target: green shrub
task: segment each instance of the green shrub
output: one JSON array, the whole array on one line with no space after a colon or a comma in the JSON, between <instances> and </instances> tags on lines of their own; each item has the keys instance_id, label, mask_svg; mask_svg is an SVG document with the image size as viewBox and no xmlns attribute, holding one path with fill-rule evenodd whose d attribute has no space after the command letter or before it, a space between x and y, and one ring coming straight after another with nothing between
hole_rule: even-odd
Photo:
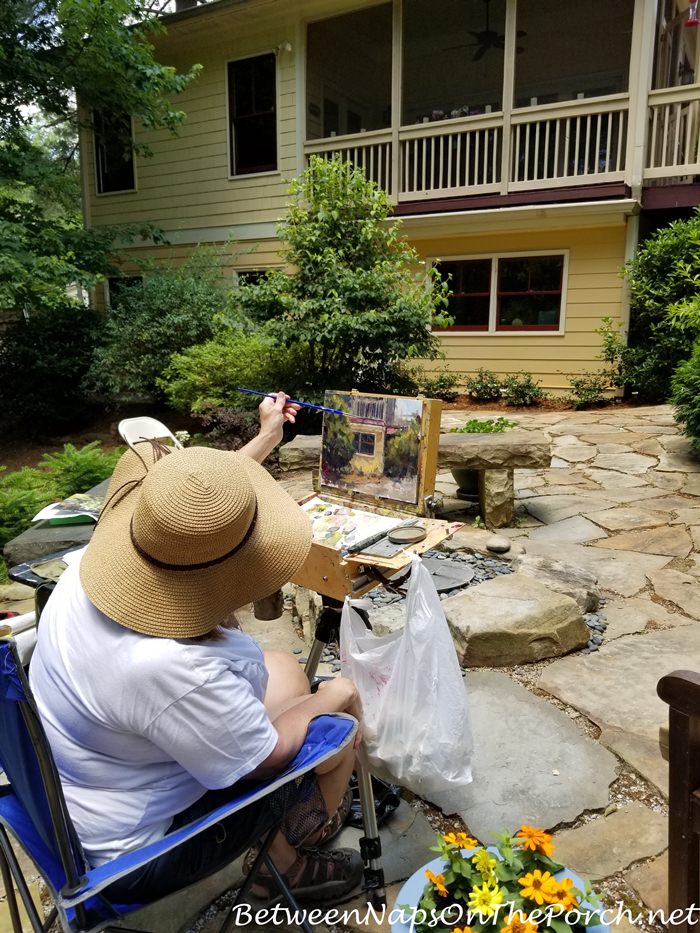
<instances>
[{"instance_id":1,"label":"green shrub","mask_svg":"<svg viewBox=\"0 0 700 933\"><path fill-rule=\"evenodd\" d=\"M236 391L239 386L260 391L276 391L281 388L291 394L290 389L299 385L303 377L303 368L300 348L285 348L261 332L219 331L214 338L173 355L158 384L173 407L184 412L201 412L209 408L234 409L256 409L261 398Z\"/></svg>"},{"instance_id":2,"label":"green shrub","mask_svg":"<svg viewBox=\"0 0 700 933\"><path fill-rule=\"evenodd\" d=\"M594 405L599 405L606 402L605 392L611 388L611 381L609 372L602 371L594 373L584 373L578 376L570 376L569 380L571 391L570 402L577 411Z\"/></svg>"},{"instance_id":3,"label":"green shrub","mask_svg":"<svg viewBox=\"0 0 700 933\"><path fill-rule=\"evenodd\" d=\"M640 247L636 256L624 267L629 286L631 309L628 347L621 348L619 355L619 371L624 384L644 402L665 401L670 396L672 375L681 361L688 359L699 331L697 325L677 317L675 326L669 326L669 313L697 297L700 290L700 210L696 210L690 219L676 221L654 232Z\"/></svg>"},{"instance_id":4,"label":"green shrub","mask_svg":"<svg viewBox=\"0 0 700 933\"><path fill-rule=\"evenodd\" d=\"M421 423L420 418L416 417L406 429L390 437L386 442L385 455L385 472L387 476L397 479L402 479L410 473L414 473L419 451Z\"/></svg>"},{"instance_id":5,"label":"green shrub","mask_svg":"<svg viewBox=\"0 0 700 933\"><path fill-rule=\"evenodd\" d=\"M514 406L533 406L547 397L547 393L540 387L540 383L534 380L532 374L521 371L506 378L503 385L503 398L507 405Z\"/></svg>"},{"instance_id":6,"label":"green shrub","mask_svg":"<svg viewBox=\"0 0 700 933\"><path fill-rule=\"evenodd\" d=\"M459 396L459 374L445 368L438 372L425 374L419 381L420 392L427 397L441 399L448 402L453 401Z\"/></svg>"},{"instance_id":7,"label":"green shrub","mask_svg":"<svg viewBox=\"0 0 700 933\"><path fill-rule=\"evenodd\" d=\"M700 342L695 345L691 358L681 364L673 375L672 384L672 401L675 407L675 416L677 421L683 425L684 432L691 440L695 453L700 457Z\"/></svg>"},{"instance_id":8,"label":"green shrub","mask_svg":"<svg viewBox=\"0 0 700 933\"><path fill-rule=\"evenodd\" d=\"M79 449L70 444L65 444L62 452L43 455L40 465L46 469L51 479L55 498L64 499L76 493L86 492L94 486L111 476L117 461L123 452L120 448L111 452L102 452L99 441L94 441Z\"/></svg>"},{"instance_id":9,"label":"green shrub","mask_svg":"<svg viewBox=\"0 0 700 933\"><path fill-rule=\"evenodd\" d=\"M451 429L451 433L501 433L508 429L516 426L516 422L508 420L504 417L500 416L496 418L481 419L475 418L468 421L461 427Z\"/></svg>"},{"instance_id":10,"label":"green shrub","mask_svg":"<svg viewBox=\"0 0 700 933\"><path fill-rule=\"evenodd\" d=\"M208 406L194 416L206 431L205 445L230 450L236 450L245 445L256 436L259 430L259 420L256 414L250 411L235 410L214 406Z\"/></svg>"},{"instance_id":11,"label":"green shrub","mask_svg":"<svg viewBox=\"0 0 700 933\"><path fill-rule=\"evenodd\" d=\"M221 251L199 246L182 265L155 265L146 268L141 282L125 285L119 292L118 300L107 316L103 344L97 349L90 373L90 387L98 394L108 399L155 397L159 395L158 380L168 364L172 354L207 340L212 335L215 316L224 312L227 302L227 286L223 268L224 257Z\"/></svg>"},{"instance_id":12,"label":"green shrub","mask_svg":"<svg viewBox=\"0 0 700 933\"><path fill-rule=\"evenodd\" d=\"M470 397L477 401L481 401L486 402L500 399L502 394L502 381L494 372L481 368L472 376L466 378L465 383L466 390Z\"/></svg>"},{"instance_id":13,"label":"green shrub","mask_svg":"<svg viewBox=\"0 0 700 933\"><path fill-rule=\"evenodd\" d=\"M41 309L32 312L9 327L0 340L0 366L3 404L0 413L0 423L5 430L16 430L26 436L47 433L58 434L79 427L94 416L95 408L87 399L83 384L103 323L103 315L78 305Z\"/></svg>"},{"instance_id":14,"label":"green shrub","mask_svg":"<svg viewBox=\"0 0 700 933\"><path fill-rule=\"evenodd\" d=\"M0 549L10 540L29 527L35 514L55 499L53 485L49 476L35 469L24 467L22 470L0 476ZM0 471L4 471L6 467L0 467Z\"/></svg>"}]
</instances>

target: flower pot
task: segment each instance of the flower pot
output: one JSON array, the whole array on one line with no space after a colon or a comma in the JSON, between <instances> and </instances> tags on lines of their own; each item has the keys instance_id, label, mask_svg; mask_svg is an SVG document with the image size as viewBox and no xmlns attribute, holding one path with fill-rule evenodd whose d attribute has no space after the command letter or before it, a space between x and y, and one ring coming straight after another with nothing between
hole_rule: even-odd
<instances>
[{"instance_id":1,"label":"flower pot","mask_svg":"<svg viewBox=\"0 0 700 933\"><path fill-rule=\"evenodd\" d=\"M425 871L431 871L438 876L444 869L446 864L443 858L439 857L420 867L404 884L397 895L393 912L391 928L391 933L415 933L415 918L411 914L413 910L417 908L427 882ZM584 884L583 880L574 872L567 869L563 869L554 876L558 880L565 877L571 878L575 886L582 888ZM589 926L586 933L610 933L610 928L606 923ZM468 925L466 913L462 919L448 925L450 930L457 926L461 928ZM405 912L405 919L398 916L401 907L409 908ZM488 851L497 855L497 849L488 846ZM508 911L507 906L500 918L507 917ZM473 850L463 850L463 854L468 856ZM503 924L499 923L494 927L494 931L499 929Z\"/></svg>"},{"instance_id":2,"label":"flower pot","mask_svg":"<svg viewBox=\"0 0 700 933\"><path fill-rule=\"evenodd\" d=\"M479 475L479 471L471 469L461 468L454 468L451 471L453 477L458 486L456 496L463 500L473 502L478 502L479 496L478 487Z\"/></svg>"}]
</instances>

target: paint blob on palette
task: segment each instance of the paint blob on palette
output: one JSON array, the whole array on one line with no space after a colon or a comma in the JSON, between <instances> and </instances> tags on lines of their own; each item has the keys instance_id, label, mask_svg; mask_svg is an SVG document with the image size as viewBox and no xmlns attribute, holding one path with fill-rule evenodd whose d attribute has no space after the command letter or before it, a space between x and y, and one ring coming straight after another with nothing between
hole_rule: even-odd
<instances>
[{"instance_id":1,"label":"paint blob on palette","mask_svg":"<svg viewBox=\"0 0 700 933\"><path fill-rule=\"evenodd\" d=\"M335 503L325 501L319 497L315 497L302 504L302 509L311 517L313 541L337 550L344 550L355 547L360 543L379 534L384 534L401 524L403 518L375 514Z\"/></svg>"}]
</instances>

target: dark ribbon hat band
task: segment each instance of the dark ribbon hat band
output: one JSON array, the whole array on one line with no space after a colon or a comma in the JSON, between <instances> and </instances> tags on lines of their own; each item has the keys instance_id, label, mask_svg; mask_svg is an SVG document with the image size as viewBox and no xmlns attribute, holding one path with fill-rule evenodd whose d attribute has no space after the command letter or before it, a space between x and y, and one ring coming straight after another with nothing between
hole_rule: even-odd
<instances>
[{"instance_id":1,"label":"dark ribbon hat band","mask_svg":"<svg viewBox=\"0 0 700 933\"><path fill-rule=\"evenodd\" d=\"M148 563L160 569L175 571L191 571L203 569L222 563L236 554L248 541L253 533L257 522L258 510L256 501L255 510L251 522L244 536L235 547L226 553L209 561L193 564L174 564L161 561L149 554L137 543L133 529L133 516L130 524L130 535L132 544L139 555Z\"/></svg>"}]
</instances>

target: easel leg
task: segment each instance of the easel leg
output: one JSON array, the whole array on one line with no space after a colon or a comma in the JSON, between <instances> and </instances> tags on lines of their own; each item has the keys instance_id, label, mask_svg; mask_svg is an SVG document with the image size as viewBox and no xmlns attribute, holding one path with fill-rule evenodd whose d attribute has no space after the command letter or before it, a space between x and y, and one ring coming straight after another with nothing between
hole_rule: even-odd
<instances>
[{"instance_id":1,"label":"easel leg","mask_svg":"<svg viewBox=\"0 0 700 933\"><path fill-rule=\"evenodd\" d=\"M379 907L386 905L386 897L381 856L381 843L376 818L370 772L358 755L356 767L363 818L364 834L360 841L360 850L364 863L365 889L374 906ZM331 641L338 638L342 608L341 602L322 595L323 608L317 624L314 641L305 668L305 672L310 683L313 683L323 650ZM368 621L365 617L364 621L368 626Z\"/></svg>"}]
</instances>

